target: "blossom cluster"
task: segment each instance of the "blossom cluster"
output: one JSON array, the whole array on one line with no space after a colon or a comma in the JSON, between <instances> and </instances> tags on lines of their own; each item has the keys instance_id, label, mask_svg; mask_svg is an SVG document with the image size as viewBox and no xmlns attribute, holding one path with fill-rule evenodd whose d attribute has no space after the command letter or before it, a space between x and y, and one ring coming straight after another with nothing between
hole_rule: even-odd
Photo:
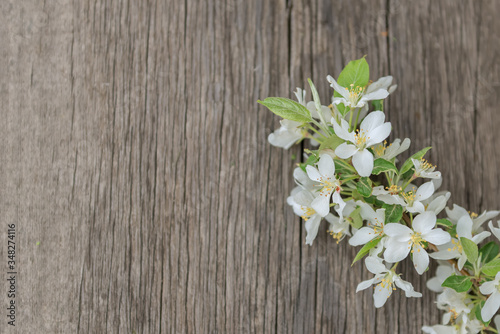
<instances>
[{"instance_id":1,"label":"blossom cluster","mask_svg":"<svg viewBox=\"0 0 500 334\"><path fill-rule=\"evenodd\" d=\"M305 150L303 162L292 173L297 185L286 201L305 223L306 243L312 246L324 219L328 225L327 232L338 242L347 237L349 245L361 247L353 262L363 259L366 268L374 277L358 283L357 292L373 286L374 305L378 308L383 306L394 290L402 289L407 297L422 297L411 284L403 279L397 270L398 264L408 258L413 264L416 272L421 275L428 269L431 257L440 263L435 276L427 282L428 289L438 293L436 306L445 312L441 324L421 328L426 333L497 333L500 326L500 315L496 315L500 307L500 258L498 242L480 243L492 235L500 240L500 221L496 227L492 221L500 211L486 211L479 215L470 212L455 204L449 208L450 192L441 190L442 177L440 172L424 158L430 147L418 151L402 162L397 158L410 148L410 139L395 139L391 144L387 144L392 128L383 111L384 101L396 88L390 75L373 82L369 80L369 66L364 58L349 63L336 79L330 76L326 77L333 90L333 96L328 106L322 105L314 84L309 80L313 101L306 101L306 91L298 88L295 94L298 101L273 97L258 102L282 118L281 127L269 135L268 141L273 145L287 149L305 139L310 140L311 150Z\"/></svg>"}]
</instances>

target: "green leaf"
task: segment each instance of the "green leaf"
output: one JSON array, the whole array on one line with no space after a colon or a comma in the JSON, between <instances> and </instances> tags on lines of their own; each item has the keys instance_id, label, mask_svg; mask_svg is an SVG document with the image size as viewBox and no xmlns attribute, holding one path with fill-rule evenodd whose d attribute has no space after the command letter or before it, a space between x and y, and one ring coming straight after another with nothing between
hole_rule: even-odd
<instances>
[{"instance_id":1,"label":"green leaf","mask_svg":"<svg viewBox=\"0 0 500 334\"><path fill-rule=\"evenodd\" d=\"M318 159L316 155L311 154L304 163L302 163L299 165L301 169L305 172L306 172L306 166L310 165L313 166L314 166L315 163L317 163Z\"/></svg>"},{"instance_id":2,"label":"green leaf","mask_svg":"<svg viewBox=\"0 0 500 334\"><path fill-rule=\"evenodd\" d=\"M372 191L372 184L371 180L367 177L362 177L357 184L356 187L359 193L364 197L368 197L371 195Z\"/></svg>"},{"instance_id":3,"label":"green leaf","mask_svg":"<svg viewBox=\"0 0 500 334\"><path fill-rule=\"evenodd\" d=\"M476 262L478 258L478 248L477 244L467 238L461 237L460 240L461 244L469 262L472 264L476 263Z\"/></svg>"},{"instance_id":4,"label":"green leaf","mask_svg":"<svg viewBox=\"0 0 500 334\"><path fill-rule=\"evenodd\" d=\"M268 97L263 101L259 100L257 102L267 107L271 111L282 118L298 122L305 123L312 121L311 115L308 109L304 106L292 100L286 98L272 97Z\"/></svg>"},{"instance_id":5,"label":"green leaf","mask_svg":"<svg viewBox=\"0 0 500 334\"><path fill-rule=\"evenodd\" d=\"M364 88L368 84L369 80L369 66L364 56L363 58L356 60L350 61L346 67L342 71L339 75L337 82L340 86L348 88L352 85L357 86Z\"/></svg>"},{"instance_id":6,"label":"green leaf","mask_svg":"<svg viewBox=\"0 0 500 334\"><path fill-rule=\"evenodd\" d=\"M499 252L499 247L497 243L493 242L490 242L485 245L479 250L479 254L481 254L481 258L483 263L487 263L494 259L495 257Z\"/></svg>"},{"instance_id":7,"label":"green leaf","mask_svg":"<svg viewBox=\"0 0 500 334\"><path fill-rule=\"evenodd\" d=\"M408 159L405 162L402 166L400 170L400 174L403 174L410 170L414 165L412 160L410 159L414 159L418 160L422 158L426 153L428 151L432 148L431 147L427 147L414 154Z\"/></svg>"},{"instance_id":8,"label":"green leaf","mask_svg":"<svg viewBox=\"0 0 500 334\"><path fill-rule=\"evenodd\" d=\"M345 141L333 134L332 135L325 140L324 140L322 144L320 145L319 150L320 151L324 149L330 149L334 150L341 144Z\"/></svg>"},{"instance_id":9,"label":"green leaf","mask_svg":"<svg viewBox=\"0 0 500 334\"><path fill-rule=\"evenodd\" d=\"M381 158L379 158L374 161L374 167L372 172L373 173L371 174L378 175L383 172L387 172L391 171L396 173L399 171L398 170L395 165L391 162Z\"/></svg>"},{"instance_id":10,"label":"green leaf","mask_svg":"<svg viewBox=\"0 0 500 334\"><path fill-rule=\"evenodd\" d=\"M342 174L356 174L354 167L347 162L346 160L342 159L334 158L335 167L335 171L337 175L338 173Z\"/></svg>"},{"instance_id":11,"label":"green leaf","mask_svg":"<svg viewBox=\"0 0 500 334\"><path fill-rule=\"evenodd\" d=\"M382 207L384 203L376 198L376 196L371 196L366 198L363 200L367 203L372 204L378 207Z\"/></svg>"},{"instance_id":12,"label":"green leaf","mask_svg":"<svg viewBox=\"0 0 500 334\"><path fill-rule=\"evenodd\" d=\"M358 207L350 214L350 218L352 219L352 226L357 229L361 228L363 224L363 220L360 214L361 208L362 207Z\"/></svg>"},{"instance_id":13,"label":"green leaf","mask_svg":"<svg viewBox=\"0 0 500 334\"><path fill-rule=\"evenodd\" d=\"M448 228L452 228L454 225L449 220L440 218L441 219L437 219L437 225L440 225Z\"/></svg>"},{"instance_id":14,"label":"green leaf","mask_svg":"<svg viewBox=\"0 0 500 334\"><path fill-rule=\"evenodd\" d=\"M403 207L400 205L392 205L384 203L382 207L383 208L385 209L385 223L397 223L402 219L403 211Z\"/></svg>"},{"instance_id":15,"label":"green leaf","mask_svg":"<svg viewBox=\"0 0 500 334\"><path fill-rule=\"evenodd\" d=\"M373 248L378 245L378 244L382 238L378 238L374 239L365 244L358 253L352 263L351 266L356 262L361 259Z\"/></svg>"},{"instance_id":16,"label":"green leaf","mask_svg":"<svg viewBox=\"0 0 500 334\"><path fill-rule=\"evenodd\" d=\"M453 288L456 292L460 292L459 293L468 291L472 286L472 282L470 277L466 276L461 276L453 275L445 279L442 285L444 287Z\"/></svg>"},{"instance_id":17,"label":"green leaf","mask_svg":"<svg viewBox=\"0 0 500 334\"><path fill-rule=\"evenodd\" d=\"M487 263L482 267L481 271L485 274L489 276L496 276L496 275L500 270L500 259L496 259Z\"/></svg>"},{"instance_id":18,"label":"green leaf","mask_svg":"<svg viewBox=\"0 0 500 334\"><path fill-rule=\"evenodd\" d=\"M373 110L376 110L383 111L383 100L375 100L371 101L371 104L373 108Z\"/></svg>"}]
</instances>

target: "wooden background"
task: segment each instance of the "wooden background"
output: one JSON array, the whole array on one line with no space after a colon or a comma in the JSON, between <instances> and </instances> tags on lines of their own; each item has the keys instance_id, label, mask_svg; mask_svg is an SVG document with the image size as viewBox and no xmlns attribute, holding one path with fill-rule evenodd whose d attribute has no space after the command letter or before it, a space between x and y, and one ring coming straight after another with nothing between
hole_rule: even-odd
<instances>
[{"instance_id":1,"label":"wooden background","mask_svg":"<svg viewBox=\"0 0 500 334\"><path fill-rule=\"evenodd\" d=\"M370 276L360 263L349 268L356 251L345 242L338 245L322 229L312 248L306 245L303 225L286 204L286 197L294 185L291 174L301 148L284 151L268 145L266 136L279 125L278 119L255 101L270 96L293 97L294 87L305 87L308 76L314 80L325 102L332 92L325 78L328 73L336 77L347 61L367 55L373 79L391 73L400 87L389 99L388 119L394 124L392 138L406 136L412 139L412 152L430 144L434 148L429 157L444 174L444 187L453 191L452 201L475 211L500 208L499 173L500 37L500 1L294 0L228 1L6 0L0 1L0 137L0 201L2 277L1 333L419 333L421 325L437 323L441 316L433 304L435 295L425 288L426 272L421 279L409 265L403 266L403 276L425 295L420 299L407 299L398 290L383 308L375 311L370 291L355 294L356 283ZM18 294L17 327L9 328L6 323L6 249L7 223L17 225Z\"/></svg>"}]
</instances>

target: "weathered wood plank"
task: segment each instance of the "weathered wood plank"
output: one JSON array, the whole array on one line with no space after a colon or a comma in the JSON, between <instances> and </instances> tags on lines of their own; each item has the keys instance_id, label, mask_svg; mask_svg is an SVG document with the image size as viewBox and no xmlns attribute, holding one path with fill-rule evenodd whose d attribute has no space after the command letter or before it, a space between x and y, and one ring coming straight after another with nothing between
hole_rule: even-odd
<instances>
[{"instance_id":1,"label":"weathered wood plank","mask_svg":"<svg viewBox=\"0 0 500 334\"><path fill-rule=\"evenodd\" d=\"M286 197L294 185L291 176L295 163L301 159L300 147L285 152L270 146L265 138L278 124L278 119L255 102L268 96L291 96L295 87L304 87L311 76L325 101L331 92L325 79L327 74L337 75L347 61L367 54L373 77L392 74L400 87L389 99L388 116L393 125L393 137L409 136L414 150L432 144L431 159L444 174L443 187L453 191L452 200L475 211L498 207L499 118L495 110L499 104L499 6L496 1L310 1L306 0L254 1L62 1L38 3L9 1L1 3L0 93L2 124L0 181L2 224L0 257L6 259L6 224L16 223L19 261L18 322L15 330L1 323L2 332L85 333L182 333L186 332L253 333L419 333L421 325L439 322L440 317L433 304L434 295L425 289L426 273L421 280L408 263L403 268L404 275L425 297L408 300L398 291L381 310L374 310L370 292L355 294L357 282L370 276L359 264L349 267L356 251L344 243L337 245L324 233L320 233L313 247L305 246L303 225L286 204Z\"/></svg>"}]
</instances>

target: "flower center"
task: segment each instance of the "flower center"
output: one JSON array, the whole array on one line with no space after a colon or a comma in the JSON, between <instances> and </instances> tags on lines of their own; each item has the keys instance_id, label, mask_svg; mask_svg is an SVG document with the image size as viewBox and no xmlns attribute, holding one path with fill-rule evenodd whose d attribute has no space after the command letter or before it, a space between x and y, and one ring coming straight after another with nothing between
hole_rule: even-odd
<instances>
[{"instance_id":1,"label":"flower center","mask_svg":"<svg viewBox=\"0 0 500 334\"><path fill-rule=\"evenodd\" d=\"M392 290L396 290L395 286L394 288L393 285L393 277L392 273L388 273L381 281L378 285L373 288L379 288L379 291L382 291L382 289L385 289L390 290L392 287ZM390 296L386 297L389 298L389 297Z\"/></svg>"},{"instance_id":2,"label":"flower center","mask_svg":"<svg viewBox=\"0 0 500 334\"><path fill-rule=\"evenodd\" d=\"M463 249L461 244L460 241L456 240L457 239L452 239L451 241L453 245L453 248L448 248L448 251L455 251L455 250L459 252L460 253L462 253ZM458 238L458 235L457 236Z\"/></svg>"},{"instance_id":3,"label":"flower center","mask_svg":"<svg viewBox=\"0 0 500 334\"><path fill-rule=\"evenodd\" d=\"M383 144L380 144L374 147L373 148L376 155L376 156L381 157L384 155L385 151L388 147L386 147L387 141L384 141ZM389 146L390 147L392 144L389 145Z\"/></svg>"},{"instance_id":4,"label":"flower center","mask_svg":"<svg viewBox=\"0 0 500 334\"><path fill-rule=\"evenodd\" d=\"M391 195L395 195L399 194L402 190L402 188L396 185L391 185L390 187L386 187L386 189Z\"/></svg>"},{"instance_id":5,"label":"flower center","mask_svg":"<svg viewBox=\"0 0 500 334\"><path fill-rule=\"evenodd\" d=\"M410 191L406 193L401 194L409 206L413 205L413 203L416 197L416 194L412 191Z\"/></svg>"},{"instance_id":6,"label":"flower center","mask_svg":"<svg viewBox=\"0 0 500 334\"><path fill-rule=\"evenodd\" d=\"M423 172L430 171L432 172L436 167L437 166L433 165L423 158L421 158L420 161L420 171L417 172L417 176L421 176L419 175Z\"/></svg>"},{"instance_id":7,"label":"flower center","mask_svg":"<svg viewBox=\"0 0 500 334\"><path fill-rule=\"evenodd\" d=\"M422 248L422 242L424 241L420 232L415 232L411 235L410 239L409 244L420 246L419 248L417 248L417 252L420 252L420 248L421 246ZM412 248L412 253L414 252Z\"/></svg>"},{"instance_id":8,"label":"flower center","mask_svg":"<svg viewBox=\"0 0 500 334\"><path fill-rule=\"evenodd\" d=\"M328 231L327 231L333 238L334 239L335 239L337 244L339 244L339 243L344 237L345 236L342 231L337 233L334 232L330 230Z\"/></svg>"},{"instance_id":9,"label":"flower center","mask_svg":"<svg viewBox=\"0 0 500 334\"><path fill-rule=\"evenodd\" d=\"M364 131L359 131L359 129L356 130L355 139L355 145L360 149L364 149L366 145L367 140L370 139L370 138L366 136L368 132Z\"/></svg>"},{"instance_id":10,"label":"flower center","mask_svg":"<svg viewBox=\"0 0 500 334\"><path fill-rule=\"evenodd\" d=\"M365 89L359 86L354 86L354 84L351 84L349 90L348 88L349 94L349 101L350 105L352 108L356 107L357 104Z\"/></svg>"},{"instance_id":11,"label":"flower center","mask_svg":"<svg viewBox=\"0 0 500 334\"><path fill-rule=\"evenodd\" d=\"M317 212L313 209L309 207L300 206L303 211L303 215L300 217L305 221L307 221L310 217L316 213Z\"/></svg>"},{"instance_id":12,"label":"flower center","mask_svg":"<svg viewBox=\"0 0 500 334\"><path fill-rule=\"evenodd\" d=\"M321 190L321 195L327 196L333 192L334 191L339 192L341 189L340 184L341 186L341 182L335 178L329 177L323 177L319 180L318 180L321 184L322 189Z\"/></svg>"}]
</instances>

